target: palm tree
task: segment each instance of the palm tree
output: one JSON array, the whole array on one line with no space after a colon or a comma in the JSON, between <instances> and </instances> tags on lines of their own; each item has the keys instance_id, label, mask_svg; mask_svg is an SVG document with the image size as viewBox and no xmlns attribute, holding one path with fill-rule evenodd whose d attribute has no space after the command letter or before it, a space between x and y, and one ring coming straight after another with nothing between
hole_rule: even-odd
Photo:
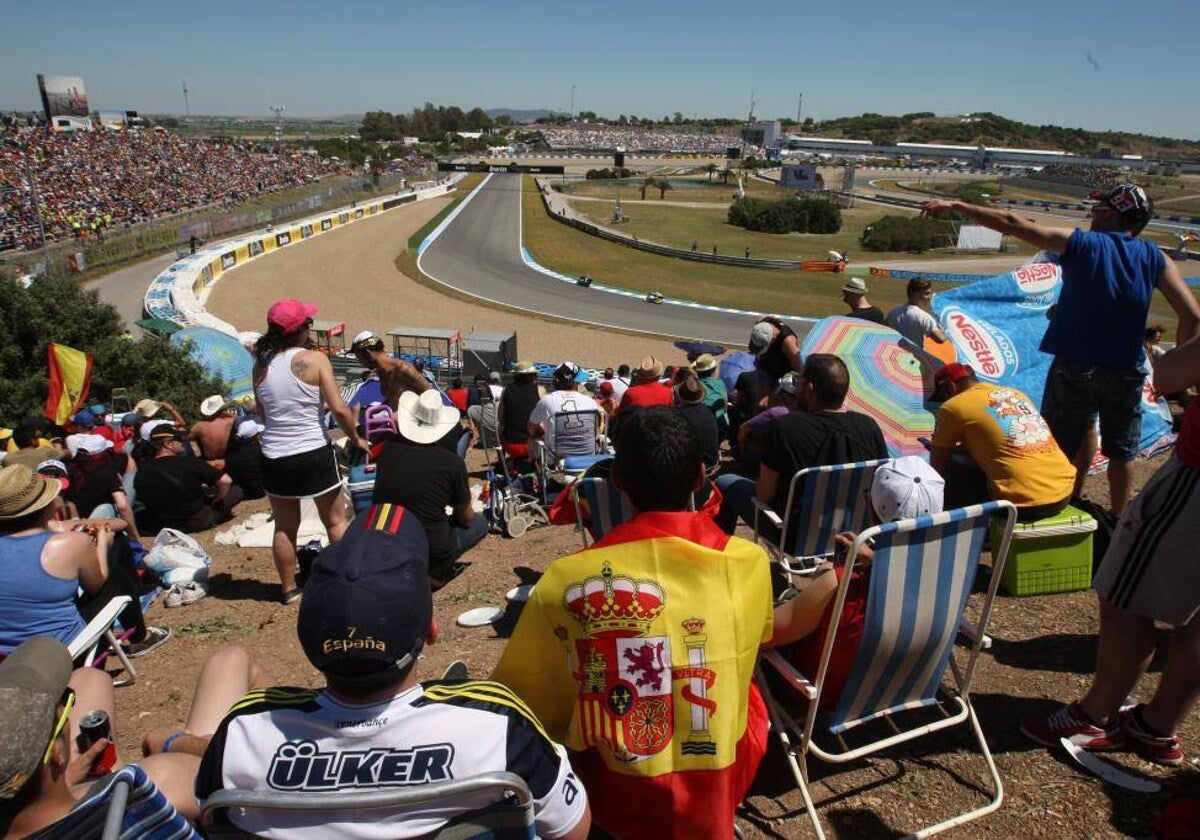
<instances>
[{"instance_id":1,"label":"palm tree","mask_svg":"<svg viewBox=\"0 0 1200 840\"><path fill-rule=\"evenodd\" d=\"M704 171L708 174L708 181L711 182L713 176L718 170L718 166L714 163L709 163L704 167Z\"/></svg>"},{"instance_id":2,"label":"palm tree","mask_svg":"<svg viewBox=\"0 0 1200 840\"><path fill-rule=\"evenodd\" d=\"M674 189L673 188L669 181L665 180L660 180L654 185L660 190L660 200L664 199L666 190Z\"/></svg>"},{"instance_id":3,"label":"palm tree","mask_svg":"<svg viewBox=\"0 0 1200 840\"><path fill-rule=\"evenodd\" d=\"M721 170L720 174L723 180L723 183L727 185L730 177L733 175L733 170L727 165Z\"/></svg>"},{"instance_id":4,"label":"palm tree","mask_svg":"<svg viewBox=\"0 0 1200 840\"><path fill-rule=\"evenodd\" d=\"M645 199L647 189L657 186L658 180L652 176L644 178L640 187L641 199L643 202Z\"/></svg>"}]
</instances>

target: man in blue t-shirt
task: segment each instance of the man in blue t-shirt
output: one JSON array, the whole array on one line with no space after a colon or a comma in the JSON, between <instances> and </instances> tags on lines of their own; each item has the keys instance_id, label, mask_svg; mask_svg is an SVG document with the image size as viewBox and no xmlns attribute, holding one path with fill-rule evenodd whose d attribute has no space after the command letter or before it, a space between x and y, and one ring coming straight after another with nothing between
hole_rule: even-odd
<instances>
[{"instance_id":1,"label":"man in blue t-shirt","mask_svg":"<svg viewBox=\"0 0 1200 840\"><path fill-rule=\"evenodd\" d=\"M1059 253L1063 272L1062 291L1039 349L1055 357L1047 376L1041 411L1061 449L1076 461L1077 473L1074 495L1079 495L1090 457L1079 457L1089 428L1099 415L1102 453L1109 458L1108 474L1112 512L1119 517L1130 498L1131 462L1137 453L1140 434L1140 400L1145 381L1143 335L1154 288L1160 290L1178 317L1178 344L1193 337L1200 321L1200 306L1187 288L1176 266L1154 243L1137 237L1153 216L1152 201L1143 189L1133 184L1120 184L1106 193L1092 209L1090 231L1040 225L1009 212L956 201L930 200L921 209L925 217L957 212L976 223L1018 238L1040 249Z\"/></svg>"}]
</instances>

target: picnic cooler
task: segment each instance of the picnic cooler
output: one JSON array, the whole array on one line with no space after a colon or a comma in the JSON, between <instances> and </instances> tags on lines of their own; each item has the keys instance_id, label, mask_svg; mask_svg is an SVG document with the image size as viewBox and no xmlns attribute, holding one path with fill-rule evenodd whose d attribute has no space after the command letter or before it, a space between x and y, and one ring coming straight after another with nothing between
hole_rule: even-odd
<instances>
[{"instance_id":1,"label":"picnic cooler","mask_svg":"<svg viewBox=\"0 0 1200 840\"><path fill-rule=\"evenodd\" d=\"M355 513L361 513L369 508L372 504L377 465L368 461L350 467L347 479L347 485Z\"/></svg>"},{"instance_id":2,"label":"picnic cooler","mask_svg":"<svg viewBox=\"0 0 1200 840\"><path fill-rule=\"evenodd\" d=\"M1029 523L1015 523L1009 553L1001 578L1001 586L1008 595L1023 596L1068 592L1086 589L1090 586L1092 577L1093 533L1098 525L1090 515L1069 505L1056 516ZM999 543L998 526L992 524L989 536L992 546Z\"/></svg>"}]
</instances>

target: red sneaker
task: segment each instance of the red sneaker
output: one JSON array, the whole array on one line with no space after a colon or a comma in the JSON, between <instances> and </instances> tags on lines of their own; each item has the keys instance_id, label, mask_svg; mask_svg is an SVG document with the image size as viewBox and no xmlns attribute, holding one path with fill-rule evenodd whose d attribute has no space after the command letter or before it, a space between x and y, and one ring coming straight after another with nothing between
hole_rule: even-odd
<instances>
[{"instance_id":1,"label":"red sneaker","mask_svg":"<svg viewBox=\"0 0 1200 840\"><path fill-rule=\"evenodd\" d=\"M1145 708L1144 704L1121 710L1118 716L1118 722L1123 733L1142 756L1153 762L1165 765L1175 766L1183 763L1183 753L1177 736L1162 736L1148 732L1139 722L1134 711Z\"/></svg>"},{"instance_id":2,"label":"red sneaker","mask_svg":"<svg viewBox=\"0 0 1200 840\"><path fill-rule=\"evenodd\" d=\"M1030 720L1020 725L1021 732L1033 741L1048 747L1058 747L1060 738L1065 738L1083 749L1090 751L1106 751L1118 749L1125 746L1126 738L1118 719L1114 719L1108 726L1098 726L1089 720L1076 701L1047 717Z\"/></svg>"}]
</instances>

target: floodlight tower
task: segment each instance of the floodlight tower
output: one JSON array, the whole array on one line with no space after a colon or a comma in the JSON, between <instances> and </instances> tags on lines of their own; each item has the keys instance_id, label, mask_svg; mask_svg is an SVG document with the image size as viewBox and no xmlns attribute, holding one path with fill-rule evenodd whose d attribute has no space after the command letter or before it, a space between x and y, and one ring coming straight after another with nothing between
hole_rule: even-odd
<instances>
[{"instance_id":1,"label":"floodlight tower","mask_svg":"<svg viewBox=\"0 0 1200 840\"><path fill-rule=\"evenodd\" d=\"M185 80L182 84L182 90L185 107L185 122L190 121L190 108L188 88Z\"/></svg>"},{"instance_id":2,"label":"floodlight tower","mask_svg":"<svg viewBox=\"0 0 1200 840\"><path fill-rule=\"evenodd\" d=\"M281 105L269 105L268 109L274 113L275 117L275 124L274 129L275 143L277 152L282 148L282 135L283 131L282 122L282 114L285 110L285 106Z\"/></svg>"}]
</instances>

